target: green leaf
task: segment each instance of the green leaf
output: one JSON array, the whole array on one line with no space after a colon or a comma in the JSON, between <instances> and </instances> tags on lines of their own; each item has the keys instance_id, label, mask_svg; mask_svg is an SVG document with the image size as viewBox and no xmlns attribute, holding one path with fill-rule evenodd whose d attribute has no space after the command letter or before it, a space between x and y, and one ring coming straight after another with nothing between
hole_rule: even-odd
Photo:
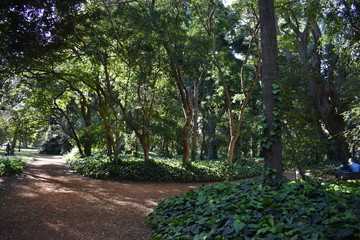
<instances>
[{"instance_id":1,"label":"green leaf","mask_svg":"<svg viewBox=\"0 0 360 240\"><path fill-rule=\"evenodd\" d=\"M278 111L273 111L273 115L276 116L277 116L281 113Z\"/></svg>"},{"instance_id":2,"label":"green leaf","mask_svg":"<svg viewBox=\"0 0 360 240\"><path fill-rule=\"evenodd\" d=\"M275 84L272 84L273 89L279 89L280 87L280 85L273 83Z\"/></svg>"},{"instance_id":3,"label":"green leaf","mask_svg":"<svg viewBox=\"0 0 360 240\"><path fill-rule=\"evenodd\" d=\"M207 217L202 217L196 222L201 225L202 225L206 223L209 218Z\"/></svg>"},{"instance_id":4,"label":"green leaf","mask_svg":"<svg viewBox=\"0 0 360 240\"><path fill-rule=\"evenodd\" d=\"M280 89L276 89L271 92L276 95L276 94L280 92Z\"/></svg>"},{"instance_id":5,"label":"green leaf","mask_svg":"<svg viewBox=\"0 0 360 240\"><path fill-rule=\"evenodd\" d=\"M263 227L257 230L256 234L266 233L266 232L270 230L270 227L266 226L264 227Z\"/></svg>"},{"instance_id":6,"label":"green leaf","mask_svg":"<svg viewBox=\"0 0 360 240\"><path fill-rule=\"evenodd\" d=\"M234 230L237 232L235 233L239 233L246 225L246 224L238 220L236 220L233 224Z\"/></svg>"}]
</instances>

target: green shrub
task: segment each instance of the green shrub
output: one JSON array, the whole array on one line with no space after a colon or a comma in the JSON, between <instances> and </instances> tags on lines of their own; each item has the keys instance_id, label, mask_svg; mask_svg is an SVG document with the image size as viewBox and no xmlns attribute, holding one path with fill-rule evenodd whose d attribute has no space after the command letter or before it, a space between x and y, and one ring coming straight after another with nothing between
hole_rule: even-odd
<instances>
[{"instance_id":1,"label":"green shrub","mask_svg":"<svg viewBox=\"0 0 360 240\"><path fill-rule=\"evenodd\" d=\"M72 147L72 146L67 136L63 135L58 135L54 136L45 140L41 147L40 153L43 154L65 154L71 151Z\"/></svg>"},{"instance_id":2,"label":"green shrub","mask_svg":"<svg viewBox=\"0 0 360 240\"><path fill-rule=\"evenodd\" d=\"M245 161L234 163L231 167L222 161L197 161L193 162L187 167L183 167L180 159L169 159L155 158L147 162L142 159L128 156L122 156L122 161L118 164L112 163L107 156L100 154L95 154L94 156L81 158L77 155L70 157L67 161L70 166L80 174L91 177L100 178L111 178L121 180L146 181L159 182L205 182L216 181L233 180L258 176L262 173L262 165L254 161Z\"/></svg>"},{"instance_id":3,"label":"green shrub","mask_svg":"<svg viewBox=\"0 0 360 240\"><path fill-rule=\"evenodd\" d=\"M0 157L0 176L6 175L19 173L23 171L25 167L25 163L21 158L13 157Z\"/></svg>"},{"instance_id":4,"label":"green shrub","mask_svg":"<svg viewBox=\"0 0 360 240\"><path fill-rule=\"evenodd\" d=\"M249 179L234 183L226 182L202 186L183 195L163 200L149 216L149 222L153 228L153 239L293 239L360 239L360 195L359 191L360 183L328 183L295 181L285 183L274 189L264 184L260 179Z\"/></svg>"}]
</instances>

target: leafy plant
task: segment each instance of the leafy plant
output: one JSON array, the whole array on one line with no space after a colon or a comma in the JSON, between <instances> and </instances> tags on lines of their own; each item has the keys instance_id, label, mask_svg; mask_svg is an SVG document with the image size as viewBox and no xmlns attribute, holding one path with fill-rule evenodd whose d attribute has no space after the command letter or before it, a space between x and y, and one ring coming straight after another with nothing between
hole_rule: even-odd
<instances>
[{"instance_id":1,"label":"leafy plant","mask_svg":"<svg viewBox=\"0 0 360 240\"><path fill-rule=\"evenodd\" d=\"M294 181L285 183L274 188L263 184L261 179L250 179L237 182L225 182L202 186L183 195L163 200L149 216L149 222L153 228L153 239L351 239L360 239L360 202L359 183L335 183Z\"/></svg>"},{"instance_id":2,"label":"leafy plant","mask_svg":"<svg viewBox=\"0 0 360 240\"><path fill-rule=\"evenodd\" d=\"M19 173L23 171L25 167L25 163L21 158L11 157L0 157L0 176L6 175Z\"/></svg>"},{"instance_id":3,"label":"leafy plant","mask_svg":"<svg viewBox=\"0 0 360 240\"><path fill-rule=\"evenodd\" d=\"M121 180L148 181L161 182L205 182L216 181L233 180L258 176L262 173L262 164L255 161L247 161L237 162L232 165L228 165L223 161L195 161L185 168L180 159L172 159L154 158L147 162L139 158L126 156L122 156L122 161L118 164L112 163L105 154L98 153L90 157L80 158L77 154L66 161L80 174L91 177L100 178L111 178Z\"/></svg>"}]
</instances>

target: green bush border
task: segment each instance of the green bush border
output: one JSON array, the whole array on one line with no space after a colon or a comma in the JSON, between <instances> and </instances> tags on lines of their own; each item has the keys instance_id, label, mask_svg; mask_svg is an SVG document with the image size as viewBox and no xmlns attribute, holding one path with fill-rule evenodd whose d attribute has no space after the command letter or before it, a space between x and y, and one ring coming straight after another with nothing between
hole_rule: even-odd
<instances>
[{"instance_id":1,"label":"green bush border","mask_svg":"<svg viewBox=\"0 0 360 240\"><path fill-rule=\"evenodd\" d=\"M188 167L183 167L180 159L172 159L154 158L146 163L143 159L126 156L122 156L122 161L118 164L111 163L106 155L96 154L94 156L82 158L77 155L68 158L67 163L77 172L85 176L104 179L104 178L122 180L142 181L161 182L212 182L228 180L234 180L253 177L261 175L263 167L261 163L254 161L244 161L235 163L230 166L223 161L193 161Z\"/></svg>"}]
</instances>

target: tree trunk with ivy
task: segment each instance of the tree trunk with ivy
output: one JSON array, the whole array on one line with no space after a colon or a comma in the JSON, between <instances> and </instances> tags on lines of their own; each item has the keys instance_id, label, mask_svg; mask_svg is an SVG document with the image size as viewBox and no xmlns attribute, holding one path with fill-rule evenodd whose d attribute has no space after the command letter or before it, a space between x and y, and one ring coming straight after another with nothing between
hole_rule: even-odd
<instances>
[{"instance_id":1,"label":"tree trunk with ivy","mask_svg":"<svg viewBox=\"0 0 360 240\"><path fill-rule=\"evenodd\" d=\"M281 134L278 130L279 126L277 122L278 114L276 107L278 103L275 97L276 90L274 87L279 78L279 70L277 57L278 53L276 30L276 25L274 4L274 0L259 0L259 7L262 53L262 72L261 76L263 87L263 92L264 108L267 126L265 129L265 134L266 138L269 143L263 150L265 161L265 170L275 170L274 175L278 179L282 179L282 155ZM267 175L268 179L271 176Z\"/></svg>"}]
</instances>

